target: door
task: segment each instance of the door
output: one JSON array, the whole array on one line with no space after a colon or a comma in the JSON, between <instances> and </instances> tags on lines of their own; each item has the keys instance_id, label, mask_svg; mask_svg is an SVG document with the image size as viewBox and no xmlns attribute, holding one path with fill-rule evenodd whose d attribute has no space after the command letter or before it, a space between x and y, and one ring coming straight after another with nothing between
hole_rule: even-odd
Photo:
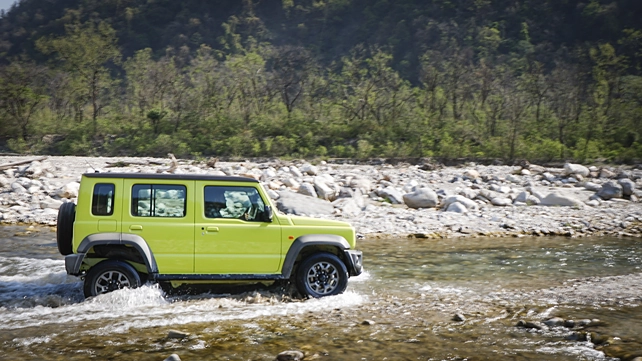
<instances>
[{"instance_id":1,"label":"door","mask_svg":"<svg viewBox=\"0 0 642 361\"><path fill-rule=\"evenodd\" d=\"M197 198L195 216L195 272L201 274L269 274L280 273L281 253L281 229L280 224L267 220L265 208L268 203L263 200L254 183L246 185L235 185L231 182L224 185L206 181L196 181Z\"/></svg>"},{"instance_id":2,"label":"door","mask_svg":"<svg viewBox=\"0 0 642 361\"><path fill-rule=\"evenodd\" d=\"M194 181L182 181L178 182L165 180L141 179L124 179L124 187L127 201L123 205L122 232L139 235L146 241L154 255L160 274L192 274L194 270L194 235L193 231L194 211L194 196L193 187Z\"/></svg>"}]
</instances>

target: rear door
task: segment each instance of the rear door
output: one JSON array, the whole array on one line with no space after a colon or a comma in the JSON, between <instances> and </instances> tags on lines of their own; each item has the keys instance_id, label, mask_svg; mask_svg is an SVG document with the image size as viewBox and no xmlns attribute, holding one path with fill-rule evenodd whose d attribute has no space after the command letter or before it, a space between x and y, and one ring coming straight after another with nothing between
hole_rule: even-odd
<instances>
[{"instance_id":1,"label":"rear door","mask_svg":"<svg viewBox=\"0 0 642 361\"><path fill-rule=\"evenodd\" d=\"M195 216L195 272L201 274L270 274L279 273L281 260L281 229L280 224L267 220L265 208L268 203L263 199L253 183L243 184L197 181L195 189L197 198Z\"/></svg>"},{"instance_id":2,"label":"rear door","mask_svg":"<svg viewBox=\"0 0 642 361\"><path fill-rule=\"evenodd\" d=\"M154 255L160 274L190 274L194 272L194 235L193 231L194 211L194 202L193 181L176 181L145 179L124 179L125 202L122 206L122 232L139 235L148 243Z\"/></svg>"}]
</instances>

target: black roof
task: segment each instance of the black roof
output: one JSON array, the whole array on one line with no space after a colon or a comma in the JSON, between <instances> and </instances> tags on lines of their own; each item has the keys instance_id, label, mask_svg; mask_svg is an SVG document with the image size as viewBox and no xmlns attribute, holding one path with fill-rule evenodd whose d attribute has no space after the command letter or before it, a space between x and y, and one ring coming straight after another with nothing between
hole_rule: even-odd
<instances>
[{"instance_id":1,"label":"black roof","mask_svg":"<svg viewBox=\"0 0 642 361\"><path fill-rule=\"evenodd\" d=\"M104 173L96 172L94 173L84 173L83 176L91 178L114 178L137 179L156 179L179 180L193 180L216 181L229 181L240 182L259 183L256 179L246 177L232 176L220 176L197 174L169 174L147 173Z\"/></svg>"}]
</instances>

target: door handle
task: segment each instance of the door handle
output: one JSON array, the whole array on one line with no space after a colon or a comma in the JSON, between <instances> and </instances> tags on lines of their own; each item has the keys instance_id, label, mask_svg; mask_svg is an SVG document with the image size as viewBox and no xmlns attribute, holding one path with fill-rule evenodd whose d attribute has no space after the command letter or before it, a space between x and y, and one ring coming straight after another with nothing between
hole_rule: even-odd
<instances>
[{"instance_id":1,"label":"door handle","mask_svg":"<svg viewBox=\"0 0 642 361\"><path fill-rule=\"evenodd\" d=\"M217 232L219 231L219 227L209 226L206 229L207 232Z\"/></svg>"},{"instance_id":2,"label":"door handle","mask_svg":"<svg viewBox=\"0 0 642 361\"><path fill-rule=\"evenodd\" d=\"M141 230L143 229L142 225L130 225L129 229L132 230Z\"/></svg>"}]
</instances>

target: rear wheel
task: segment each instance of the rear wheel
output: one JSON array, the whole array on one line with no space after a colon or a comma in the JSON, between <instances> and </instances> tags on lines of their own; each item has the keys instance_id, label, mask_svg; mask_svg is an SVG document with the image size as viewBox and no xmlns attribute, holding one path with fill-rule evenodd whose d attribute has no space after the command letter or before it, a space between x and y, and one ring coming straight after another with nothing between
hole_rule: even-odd
<instances>
[{"instance_id":1,"label":"rear wheel","mask_svg":"<svg viewBox=\"0 0 642 361\"><path fill-rule=\"evenodd\" d=\"M133 266L123 261L113 260L106 260L93 267L88 271L84 281L84 293L85 297L91 297L125 288L136 288L141 286L141 280L139 275Z\"/></svg>"},{"instance_id":2,"label":"rear wheel","mask_svg":"<svg viewBox=\"0 0 642 361\"><path fill-rule=\"evenodd\" d=\"M344 292L347 286L349 276L345 265L336 255L328 253L319 253L311 256L303 261L297 270L296 277L296 283L297 289L302 295L316 298L340 294Z\"/></svg>"}]
</instances>

